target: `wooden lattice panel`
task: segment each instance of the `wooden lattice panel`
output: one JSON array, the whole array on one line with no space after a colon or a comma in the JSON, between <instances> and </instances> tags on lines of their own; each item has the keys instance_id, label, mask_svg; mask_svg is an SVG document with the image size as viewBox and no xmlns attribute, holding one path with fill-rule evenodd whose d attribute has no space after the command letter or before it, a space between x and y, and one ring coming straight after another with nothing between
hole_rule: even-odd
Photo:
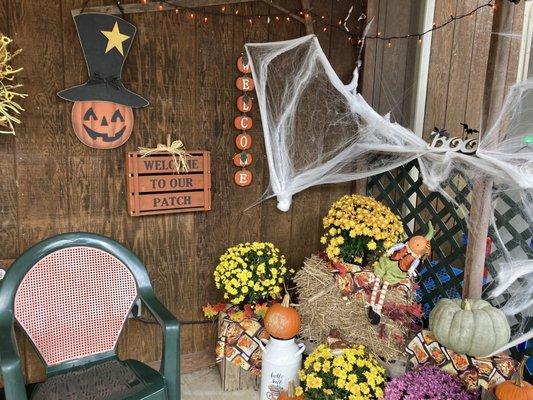
<instances>
[{"instance_id":1,"label":"wooden lattice panel","mask_svg":"<svg viewBox=\"0 0 533 400\"><path fill-rule=\"evenodd\" d=\"M420 270L422 277L419 284L431 292L435 299L456 295L461 292L463 273L457 273L457 269L464 270L466 250L464 241L468 236L467 224L461 209L451 203L441 193L428 191L423 184L417 161L413 161L395 170L369 178L367 184L367 194L381 201L402 217L408 235L418 232L424 232L427 221L432 221L435 227L435 237L432 241L432 259L440 265L450 269L445 275L440 268L434 268L427 260ZM533 258L532 242L533 234L533 224L518 201L509 193L501 192L495 210L495 219L506 248L513 256L521 258ZM470 189L464 176L457 174L447 182L443 190L467 211L470 209ZM492 250L486 260L487 283L484 288L484 294L489 292L496 276L496 265L503 260L502 250L492 245ZM533 319L518 314L511 322L513 331L533 329ZM503 306L509 299L508 295L504 294L490 301L497 306ZM514 285L525 285L524 281L517 280ZM494 237L494 232L490 229L489 236Z\"/></svg>"}]
</instances>

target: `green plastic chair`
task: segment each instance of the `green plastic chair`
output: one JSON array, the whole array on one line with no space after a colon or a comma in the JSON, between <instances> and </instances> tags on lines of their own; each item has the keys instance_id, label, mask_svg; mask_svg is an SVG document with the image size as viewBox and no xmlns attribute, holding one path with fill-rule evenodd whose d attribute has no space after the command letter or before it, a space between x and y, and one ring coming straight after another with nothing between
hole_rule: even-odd
<instances>
[{"instance_id":1,"label":"green plastic chair","mask_svg":"<svg viewBox=\"0 0 533 400\"><path fill-rule=\"evenodd\" d=\"M180 340L179 321L156 299L145 266L134 254L120 244L106 237L88 233L66 233L47 239L35 245L19 257L8 270L0 285L0 371L4 381L6 400L27 400L24 380L14 332L15 320L34 345L46 368L46 381L37 385L31 395L31 400L180 400ZM164 338L163 358L159 372L136 360L119 360L116 354L116 345L128 315L136 299L140 299L161 325Z\"/></svg>"}]
</instances>

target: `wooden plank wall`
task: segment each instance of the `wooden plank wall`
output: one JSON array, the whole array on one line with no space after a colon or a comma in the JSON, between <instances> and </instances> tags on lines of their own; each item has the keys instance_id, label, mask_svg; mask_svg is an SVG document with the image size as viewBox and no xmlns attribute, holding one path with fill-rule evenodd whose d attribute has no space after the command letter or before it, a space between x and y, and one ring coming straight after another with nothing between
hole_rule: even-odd
<instances>
[{"instance_id":1,"label":"wooden plank wall","mask_svg":"<svg viewBox=\"0 0 533 400\"><path fill-rule=\"evenodd\" d=\"M431 47L423 136L427 141L434 127L447 128L452 136L462 136L461 121L479 129L483 104L483 96L488 59L493 13L498 11L498 5L495 12L487 6L472 16L456 21L433 33ZM416 64L417 37L393 42L390 47L383 41L369 39L366 50L363 77L363 96L382 114L391 112L392 118L405 126L412 127L412 120ZM373 34L380 32L382 36L399 35L420 32L419 20L424 1L394 0L368 0L368 18L374 18ZM463 15L487 2L484 0L436 0L434 21L439 25L450 19L450 15ZM512 43L508 59L508 87L516 82L523 18L524 2L514 8L513 31L519 38L509 39ZM437 199L432 206L439 210L441 205Z\"/></svg>"},{"instance_id":2,"label":"wooden plank wall","mask_svg":"<svg viewBox=\"0 0 533 400\"><path fill-rule=\"evenodd\" d=\"M493 9L485 8L472 16L455 22L433 33L428 80L427 99L424 126L424 134L427 138L434 126L445 127L455 136L460 136L462 129L459 123L466 122L474 127L479 127L485 80L492 24ZM391 48L385 42L377 40L369 40L365 54L363 89L363 96L381 113L391 112L393 118L406 126L411 126L412 103L414 87L415 57L417 46L417 37L393 42ZM420 11L424 1L395 0L369 0L368 5L368 18L375 18L371 34L379 32L384 36L419 32ZM438 24L445 22L453 15L464 14L480 5L485 4L485 0L438 0L436 4L434 21ZM515 37L509 57L509 68L508 85L512 85L516 80L520 41ZM515 7L513 32L507 32L521 35L524 8L523 3Z\"/></svg>"},{"instance_id":3,"label":"wooden plank wall","mask_svg":"<svg viewBox=\"0 0 533 400\"><path fill-rule=\"evenodd\" d=\"M82 145L75 137L70 126L70 103L58 99L55 92L85 81L87 72L69 10L83 6L84 0L64 0L57 2L42 0L0 0L0 30L13 38L16 45L24 50L15 63L25 70L18 76L30 97L23 103L26 109L16 137L0 136L0 258L15 258L31 245L51 235L71 231L88 231L110 236L133 250L146 264L157 294L169 309L181 320L202 320L201 305L220 299L212 281L212 272L219 256L228 246L241 241L268 240L277 244L288 257L290 265L298 267L306 256L318 250L322 215L336 197L353 190L350 184L314 188L296 196L292 210L285 214L278 212L272 199L246 212L245 208L257 200L266 188L268 178L258 110L251 113L256 123L253 130L254 182L249 188L237 188L233 183L234 168L230 160L235 151L233 121L236 114L234 81L238 75L234 62L247 41L268 41L294 38L305 34L304 26L295 21L250 24L246 19L230 16L207 15L208 23L179 18L172 12L129 15L128 19L138 27L138 33L126 63L123 76L126 86L150 100L149 108L135 111L136 125L130 139L123 147L113 150L95 150ZM189 149L210 149L212 156L213 186L213 212L131 218L127 215L124 172L125 152L163 142L168 132L183 140ZM138 358L143 361L157 361L161 352L158 327L130 320L120 343L120 356ZM343 33L329 30L319 34L321 43L339 75L346 82L350 80L356 53ZM214 348L215 325L184 325L182 336L182 351L188 353ZM353 1L347 0L313 1L314 11L335 22L346 14ZM30 345L20 342L30 382L42 378L42 368ZM277 13L260 2L239 7L241 14ZM300 10L299 0L279 1L291 10ZM90 5L107 4L104 0L93 0ZM228 14L236 7L227 7Z\"/></svg>"}]
</instances>

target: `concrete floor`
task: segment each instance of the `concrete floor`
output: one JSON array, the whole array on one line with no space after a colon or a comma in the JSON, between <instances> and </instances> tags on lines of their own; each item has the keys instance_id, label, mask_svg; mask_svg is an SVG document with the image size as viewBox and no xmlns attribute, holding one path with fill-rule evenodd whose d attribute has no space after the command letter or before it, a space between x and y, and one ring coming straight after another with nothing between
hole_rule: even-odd
<instances>
[{"instance_id":1,"label":"concrete floor","mask_svg":"<svg viewBox=\"0 0 533 400\"><path fill-rule=\"evenodd\" d=\"M223 392L222 390L219 372L216 367L212 367L181 376L182 378L182 400L191 400L195 399L210 400L259 400L259 393L252 390L228 392Z\"/></svg>"}]
</instances>

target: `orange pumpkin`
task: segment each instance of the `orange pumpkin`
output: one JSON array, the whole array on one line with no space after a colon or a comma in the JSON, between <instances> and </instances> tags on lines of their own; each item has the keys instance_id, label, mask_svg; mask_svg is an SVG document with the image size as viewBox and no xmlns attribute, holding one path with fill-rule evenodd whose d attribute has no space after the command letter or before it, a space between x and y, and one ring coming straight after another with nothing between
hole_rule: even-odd
<instances>
[{"instance_id":1,"label":"orange pumpkin","mask_svg":"<svg viewBox=\"0 0 533 400\"><path fill-rule=\"evenodd\" d=\"M290 296L286 294L283 299L282 303L276 303L271 306L264 318L264 325L267 332L275 338L287 340L293 338L300 331L301 321L298 311L290 306Z\"/></svg>"},{"instance_id":2,"label":"orange pumpkin","mask_svg":"<svg viewBox=\"0 0 533 400\"><path fill-rule=\"evenodd\" d=\"M234 120L234 125L237 130L247 130L251 129L253 125L253 121L251 117L244 115L240 115L242 116L237 116Z\"/></svg>"},{"instance_id":3,"label":"orange pumpkin","mask_svg":"<svg viewBox=\"0 0 533 400\"><path fill-rule=\"evenodd\" d=\"M533 400L533 385L523 380L523 376L525 364L528 358L526 355L522 360L519 366L518 373L516 380L509 380L502 383L497 386L495 390L495 395L498 400Z\"/></svg>"},{"instance_id":4,"label":"orange pumpkin","mask_svg":"<svg viewBox=\"0 0 533 400\"><path fill-rule=\"evenodd\" d=\"M295 385L293 381L290 381L288 386L288 390L286 391L282 391L278 398L278 400L304 400L304 399L303 395L297 396L296 397L295 390Z\"/></svg>"},{"instance_id":5,"label":"orange pumpkin","mask_svg":"<svg viewBox=\"0 0 533 400\"><path fill-rule=\"evenodd\" d=\"M252 145L252 138L249 134L243 133L237 136L235 141L237 148L241 150L245 150L249 149Z\"/></svg>"},{"instance_id":6,"label":"orange pumpkin","mask_svg":"<svg viewBox=\"0 0 533 400\"><path fill-rule=\"evenodd\" d=\"M233 158L233 162L235 166L240 167L244 167L248 166L252 163L253 159L252 155L250 153L242 152L241 153L235 154Z\"/></svg>"},{"instance_id":7,"label":"orange pumpkin","mask_svg":"<svg viewBox=\"0 0 533 400\"><path fill-rule=\"evenodd\" d=\"M244 113L249 112L252 110L253 103L253 99L249 96L242 95L237 98L237 107L239 111Z\"/></svg>"},{"instance_id":8,"label":"orange pumpkin","mask_svg":"<svg viewBox=\"0 0 533 400\"><path fill-rule=\"evenodd\" d=\"M237 67L239 71L246 74L251 72L251 65L249 61L247 55L246 57L242 55L238 57L237 62Z\"/></svg>"},{"instance_id":9,"label":"orange pumpkin","mask_svg":"<svg viewBox=\"0 0 533 400\"><path fill-rule=\"evenodd\" d=\"M255 87L254 82L252 78L247 76L243 76L245 77L241 77L237 78L236 83L238 90L246 92L253 91Z\"/></svg>"},{"instance_id":10,"label":"orange pumpkin","mask_svg":"<svg viewBox=\"0 0 533 400\"><path fill-rule=\"evenodd\" d=\"M101 149L109 149L118 147L124 144L129 138L132 132L134 121L133 112L131 107L111 102L95 101L77 101L73 103L71 116L72 124L76 135L81 142L90 147Z\"/></svg>"},{"instance_id":11,"label":"orange pumpkin","mask_svg":"<svg viewBox=\"0 0 533 400\"><path fill-rule=\"evenodd\" d=\"M247 170L243 169L236 172L234 176L234 180L237 185L242 187L249 186L252 182L253 176L251 172Z\"/></svg>"}]
</instances>

